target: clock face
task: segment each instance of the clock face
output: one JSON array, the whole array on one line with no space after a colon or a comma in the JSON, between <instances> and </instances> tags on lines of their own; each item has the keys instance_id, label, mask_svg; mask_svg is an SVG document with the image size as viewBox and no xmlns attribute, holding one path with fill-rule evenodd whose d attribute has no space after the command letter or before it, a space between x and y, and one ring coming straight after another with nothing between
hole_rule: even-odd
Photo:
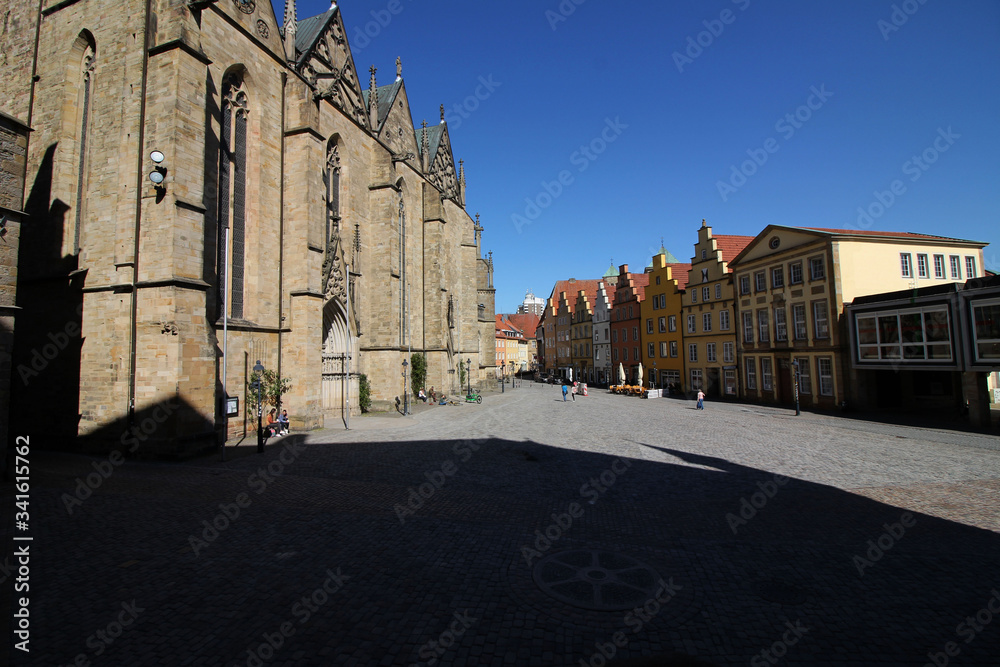
<instances>
[{"instance_id":1,"label":"clock face","mask_svg":"<svg viewBox=\"0 0 1000 667\"><path fill-rule=\"evenodd\" d=\"M233 0L234 3L240 11L246 14L252 14L255 10L255 0Z\"/></svg>"}]
</instances>

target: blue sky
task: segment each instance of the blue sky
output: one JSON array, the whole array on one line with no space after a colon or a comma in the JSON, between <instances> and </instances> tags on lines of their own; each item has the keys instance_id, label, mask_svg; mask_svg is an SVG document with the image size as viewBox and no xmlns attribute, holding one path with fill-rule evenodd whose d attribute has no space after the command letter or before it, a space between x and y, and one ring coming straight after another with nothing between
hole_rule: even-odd
<instances>
[{"instance_id":1,"label":"blue sky","mask_svg":"<svg viewBox=\"0 0 1000 667\"><path fill-rule=\"evenodd\" d=\"M439 121L439 104L445 104L456 159L466 160L468 212L482 214L485 250L494 251L497 312L512 312L528 288L547 297L556 279L600 277L612 260L642 270L662 241L682 261L689 261L703 217L717 234L755 235L768 224L920 232L984 241L987 269L1000 270L1000 4L994 0L842 0L835 2L728 0L611 3L599 0L513 0L500 4L450 0L349 0L340 3L357 68L379 67L379 84L390 84L400 55L415 123ZM298 0L299 19L326 11L330 3ZM274 2L280 22L285 4Z\"/></svg>"}]
</instances>

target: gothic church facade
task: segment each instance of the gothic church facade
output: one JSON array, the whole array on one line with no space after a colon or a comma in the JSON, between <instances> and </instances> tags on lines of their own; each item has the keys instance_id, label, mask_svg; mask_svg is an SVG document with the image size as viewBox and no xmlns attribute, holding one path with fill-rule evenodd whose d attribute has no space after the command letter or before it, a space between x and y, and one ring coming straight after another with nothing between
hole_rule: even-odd
<instances>
[{"instance_id":1,"label":"gothic church facade","mask_svg":"<svg viewBox=\"0 0 1000 667\"><path fill-rule=\"evenodd\" d=\"M359 408L359 375L369 377L375 407L391 407L404 391L404 362L413 351L427 354L427 384L458 392L459 362L471 361L473 384L492 375L494 314L493 264L481 251L483 226L466 212L464 168L454 160L447 123L414 123L399 59L392 84L378 86L374 66L364 86L352 56L340 8L299 21L294 0L287 0L282 30L269 3L243 0L39 0L2 39L21 67L0 80L13 95L28 96L25 213L18 256L17 327L11 370L12 410L50 436L83 443L134 442L159 454L180 454L208 447L222 436L254 431L244 407L256 401L246 382L256 362L292 381L284 402L298 430L334 425ZM225 396L240 398L240 416L226 419ZM69 339L54 355L46 347L50 335Z\"/></svg>"}]
</instances>

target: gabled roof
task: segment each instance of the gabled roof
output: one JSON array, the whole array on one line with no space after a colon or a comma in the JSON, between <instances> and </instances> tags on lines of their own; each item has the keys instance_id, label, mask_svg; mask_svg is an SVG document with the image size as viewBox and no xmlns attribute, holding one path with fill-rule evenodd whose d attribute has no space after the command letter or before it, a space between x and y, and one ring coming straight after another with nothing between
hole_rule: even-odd
<instances>
[{"instance_id":1,"label":"gabled roof","mask_svg":"<svg viewBox=\"0 0 1000 667\"><path fill-rule=\"evenodd\" d=\"M444 123L427 127L429 154L427 164L433 164L444 135L444 128ZM423 149L422 140L422 136L423 128L415 128L417 138L418 148L421 152L421 158Z\"/></svg>"},{"instance_id":2,"label":"gabled roof","mask_svg":"<svg viewBox=\"0 0 1000 667\"><path fill-rule=\"evenodd\" d=\"M950 241L964 243L977 243L979 242L949 237L914 233L910 232L898 232L866 230L856 230L801 227L803 228L788 227L784 228L790 229L809 230L831 235L839 235L862 236L885 238L893 238L915 240L944 241ZM772 227L785 227L778 225L774 225ZM988 244L983 243L984 246Z\"/></svg>"},{"instance_id":3,"label":"gabled roof","mask_svg":"<svg viewBox=\"0 0 1000 667\"><path fill-rule=\"evenodd\" d=\"M376 132L380 131L391 109L402 86L402 80L400 79L389 85L377 87L378 95L378 125ZM368 108L370 97L370 90L365 88L362 92L366 109Z\"/></svg>"},{"instance_id":4,"label":"gabled roof","mask_svg":"<svg viewBox=\"0 0 1000 667\"><path fill-rule=\"evenodd\" d=\"M328 23L334 16L338 10L336 7L332 7L324 13L311 17L296 22L295 48L300 53L299 62L303 62L317 42L320 36L324 31Z\"/></svg>"},{"instance_id":5,"label":"gabled roof","mask_svg":"<svg viewBox=\"0 0 1000 667\"><path fill-rule=\"evenodd\" d=\"M524 333L526 337L534 337L541 316L530 313L524 313L522 314L514 314L507 316L510 324Z\"/></svg>"}]
</instances>

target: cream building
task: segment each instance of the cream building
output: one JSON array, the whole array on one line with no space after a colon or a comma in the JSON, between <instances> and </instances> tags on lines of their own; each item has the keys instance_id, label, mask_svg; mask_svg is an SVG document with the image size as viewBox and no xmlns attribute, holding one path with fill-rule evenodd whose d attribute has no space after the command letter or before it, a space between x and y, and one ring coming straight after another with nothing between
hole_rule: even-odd
<instances>
[{"instance_id":1,"label":"cream building","mask_svg":"<svg viewBox=\"0 0 1000 667\"><path fill-rule=\"evenodd\" d=\"M982 276L984 243L942 237L908 233L803 228L769 225L732 262L735 280L744 397L783 404L794 403L796 371L800 405L831 408L845 401L851 403L874 390L870 387L860 387L850 372L849 338L841 319L845 305L862 296L961 282Z\"/></svg>"},{"instance_id":2,"label":"cream building","mask_svg":"<svg viewBox=\"0 0 1000 667\"><path fill-rule=\"evenodd\" d=\"M14 366L30 369L34 346L51 332L77 331L63 351L14 392L17 411L49 438L84 436L104 448L153 416L157 425L142 447L158 454L183 454L214 445L223 434L252 433L247 379L257 361L292 381L285 402L295 430L339 423L358 408L359 374L369 377L375 407L390 407L403 390L402 363L413 351L427 354L427 383L456 392L458 359L473 359L473 383L494 367L492 259L481 255L482 226L465 209L465 170L455 161L448 123L415 122L399 59L386 85L377 85L375 68L357 69L339 7L298 22L294 0L287 0L282 28L269 3L238 0L211 2L60 2L45 0L5 37L4 52L23 55L16 69L36 73L23 123L33 128L27 152L27 205L33 228L22 237ZM3 98L14 93L15 71L2 74ZM227 420L224 396L239 399L239 415Z\"/></svg>"}]
</instances>

